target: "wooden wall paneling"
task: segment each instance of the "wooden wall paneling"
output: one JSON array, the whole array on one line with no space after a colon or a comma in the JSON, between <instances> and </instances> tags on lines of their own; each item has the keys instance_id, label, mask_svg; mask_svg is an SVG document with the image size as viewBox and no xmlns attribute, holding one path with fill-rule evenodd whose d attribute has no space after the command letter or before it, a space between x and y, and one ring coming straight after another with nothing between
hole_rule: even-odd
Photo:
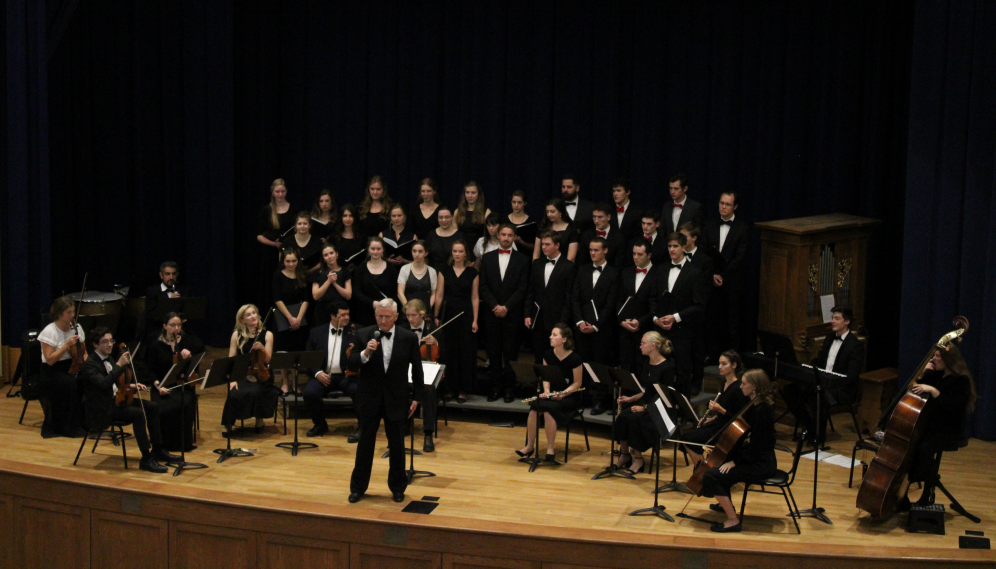
<instances>
[{"instance_id":1,"label":"wooden wall paneling","mask_svg":"<svg viewBox=\"0 0 996 569\"><path fill-rule=\"evenodd\" d=\"M318 567L330 569L349 569L349 543L265 533L257 533L258 553L258 569L294 569Z\"/></svg>"},{"instance_id":2,"label":"wooden wall paneling","mask_svg":"<svg viewBox=\"0 0 996 569\"><path fill-rule=\"evenodd\" d=\"M137 569L141 568L158 569L167 569L169 565L169 525L167 520L150 517L91 510L91 564L94 569Z\"/></svg>"},{"instance_id":3,"label":"wooden wall paneling","mask_svg":"<svg viewBox=\"0 0 996 569\"><path fill-rule=\"evenodd\" d=\"M189 523L171 522L169 529L169 545L170 567L176 569L256 569L257 563L256 532Z\"/></svg>"},{"instance_id":4,"label":"wooden wall paneling","mask_svg":"<svg viewBox=\"0 0 996 569\"><path fill-rule=\"evenodd\" d=\"M443 554L443 569L472 569L487 568L510 569L541 569L541 562L535 561L518 560L476 556L452 554Z\"/></svg>"},{"instance_id":5,"label":"wooden wall paneling","mask_svg":"<svg viewBox=\"0 0 996 569\"><path fill-rule=\"evenodd\" d=\"M26 569L47 569L58 567L85 569L90 567L90 509L19 497L14 500L13 532L15 555L14 566Z\"/></svg>"},{"instance_id":6,"label":"wooden wall paneling","mask_svg":"<svg viewBox=\"0 0 996 569\"><path fill-rule=\"evenodd\" d=\"M11 495L0 494L0 538L6 546L0 547L0 569L15 569L13 554L15 548L10 546L14 543L15 530L13 523L13 503L14 499Z\"/></svg>"},{"instance_id":7,"label":"wooden wall paneling","mask_svg":"<svg viewBox=\"0 0 996 569\"><path fill-rule=\"evenodd\" d=\"M441 554L432 552L424 552L395 548L368 545L350 544L350 569L442 569Z\"/></svg>"}]
</instances>

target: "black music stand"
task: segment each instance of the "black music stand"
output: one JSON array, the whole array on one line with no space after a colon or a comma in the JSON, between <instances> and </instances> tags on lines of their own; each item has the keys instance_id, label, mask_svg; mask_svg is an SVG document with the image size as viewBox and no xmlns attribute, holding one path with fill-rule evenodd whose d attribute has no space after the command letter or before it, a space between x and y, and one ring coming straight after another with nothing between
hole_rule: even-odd
<instances>
[{"instance_id":1,"label":"black music stand","mask_svg":"<svg viewBox=\"0 0 996 569\"><path fill-rule=\"evenodd\" d=\"M566 383L559 368L552 366L514 362L509 362L519 383L533 386L536 391L537 395L542 392L541 381L566 388ZM539 443L538 436L541 414L537 413L534 436L534 450L535 456L530 455L519 459L519 462L530 463L529 472L534 472L537 467L541 465L559 466L561 464L555 460L548 461L541 457L539 450Z\"/></svg>"},{"instance_id":2,"label":"black music stand","mask_svg":"<svg viewBox=\"0 0 996 569\"><path fill-rule=\"evenodd\" d=\"M623 388L635 392L641 392L645 390L628 371L595 363L585 363L584 365L593 381L597 383L611 383L613 387L613 398L617 402ZM611 433L611 445L609 465L604 470L592 477L592 481L611 476L617 476L629 479L635 480L635 476L631 474L625 469L617 468L614 462L614 458L616 454L615 445L615 423L620 410L618 408L616 413L612 414Z\"/></svg>"},{"instance_id":3,"label":"black music stand","mask_svg":"<svg viewBox=\"0 0 996 569\"><path fill-rule=\"evenodd\" d=\"M246 379L250 360L248 354L241 354L233 357L221 358L214 361L201 386L201 390L224 384L228 384ZM239 456L255 456L252 452L241 449L232 449L231 442L233 435L233 430L231 426L227 426L227 447L222 449L214 449L214 453L220 455L217 463L221 463L226 459ZM228 391L232 391L229 386Z\"/></svg>"},{"instance_id":4,"label":"black music stand","mask_svg":"<svg viewBox=\"0 0 996 569\"><path fill-rule=\"evenodd\" d=\"M168 390L180 389L179 393L181 410L180 434L181 448L181 462L185 461L185 453L184 449L186 445L185 416L185 386L189 383L194 383L188 381L189 376L197 369L205 354L203 351L201 354L192 356L173 365L164 378L160 383L160 388L166 388L169 386Z\"/></svg>"},{"instance_id":5,"label":"black music stand","mask_svg":"<svg viewBox=\"0 0 996 569\"><path fill-rule=\"evenodd\" d=\"M327 350L319 351L285 352L278 352L273 355L269 363L271 370L282 370L293 369L293 391L297 394L297 378L299 373L307 369L323 369L327 360ZM299 448L317 448L318 444L307 442L299 442L298 423L298 414L294 412L294 441L277 443L276 447L292 449L292 456L296 456Z\"/></svg>"},{"instance_id":6,"label":"black music stand","mask_svg":"<svg viewBox=\"0 0 996 569\"><path fill-rule=\"evenodd\" d=\"M815 445L814 458L813 507L788 515L801 517L806 516L812 517L827 524L834 524L825 513L825 509L817 506L818 473L819 467L820 437L818 432L821 426L821 411L823 400L826 399L827 403L832 406L835 402L830 392L835 382L835 376L842 375L826 371L813 366L804 365L798 367L798 371L793 370L793 374L803 373L805 378L798 378L802 381L813 381L815 386L815 421L817 433L813 437Z\"/></svg>"},{"instance_id":7,"label":"black music stand","mask_svg":"<svg viewBox=\"0 0 996 569\"><path fill-rule=\"evenodd\" d=\"M758 336L764 355L775 360L775 366L772 375L773 378L778 376L778 368L779 362L786 363L792 365L799 365L791 339L787 336L780 334L758 330Z\"/></svg>"},{"instance_id":8,"label":"black music stand","mask_svg":"<svg viewBox=\"0 0 996 569\"><path fill-rule=\"evenodd\" d=\"M686 396L682 393L669 386L667 388L669 397L665 397L665 392L655 385L662 400L667 404L668 401L673 401L673 407L682 421L697 424L699 419ZM672 480L664 486L660 486L656 488L655 493L659 493L671 491L676 491L691 494L695 494L688 487L683 484L678 482L676 476L677 452L680 444L677 440L673 440L669 437L665 442L671 441L673 445ZM682 429L679 422L675 428L676 432L680 433Z\"/></svg>"},{"instance_id":9,"label":"black music stand","mask_svg":"<svg viewBox=\"0 0 996 569\"><path fill-rule=\"evenodd\" d=\"M407 478L410 485L416 477L432 477L437 476L433 472L415 470L414 465L414 456L421 453L415 450L414 445L414 413L411 412L409 429L410 433L410 448L405 451L410 457L410 462L409 467L406 471ZM423 375L423 382L425 386L436 388L443 375L446 366L433 362L428 362L422 361ZM411 366L409 366L408 379L412 384L412 377ZM389 451L384 455L389 457Z\"/></svg>"},{"instance_id":10,"label":"black music stand","mask_svg":"<svg viewBox=\"0 0 996 569\"><path fill-rule=\"evenodd\" d=\"M661 440L671 439L677 430L677 426L671 421L664 403L666 399L662 398L649 407L647 411L653 420L659 435L654 447L651 460L656 456L657 461L655 487L659 486L660 464L660 446ZM650 515L655 515L674 523L673 518L665 512L666 507L659 504L659 492L654 491L654 505L649 508L638 509L628 514L629 516Z\"/></svg>"}]
</instances>

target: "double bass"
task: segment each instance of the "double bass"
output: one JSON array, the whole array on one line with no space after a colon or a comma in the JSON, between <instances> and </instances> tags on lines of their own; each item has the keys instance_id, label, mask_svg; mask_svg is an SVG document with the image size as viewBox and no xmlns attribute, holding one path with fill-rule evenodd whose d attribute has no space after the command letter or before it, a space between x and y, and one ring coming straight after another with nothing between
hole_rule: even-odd
<instances>
[{"instance_id":1,"label":"double bass","mask_svg":"<svg viewBox=\"0 0 996 569\"><path fill-rule=\"evenodd\" d=\"M918 446L923 434L918 420L928 399L909 390L916 380L921 377L936 350L948 350L952 342L959 342L970 324L964 316L955 316L953 323L956 329L942 336L930 349L917 369L900 390L900 394L885 411L873 431L884 430L884 437L875 458L870 463L860 486L856 501L857 507L871 514L873 518L889 519L896 511L899 499L906 494L909 484L908 475L914 451Z\"/></svg>"}]
</instances>

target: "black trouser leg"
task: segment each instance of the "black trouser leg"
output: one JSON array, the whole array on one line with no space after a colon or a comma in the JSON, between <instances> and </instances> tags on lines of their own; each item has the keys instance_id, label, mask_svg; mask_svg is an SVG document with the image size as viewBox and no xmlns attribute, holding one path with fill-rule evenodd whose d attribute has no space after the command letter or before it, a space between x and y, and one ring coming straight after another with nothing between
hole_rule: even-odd
<instances>
[{"instance_id":1,"label":"black trouser leg","mask_svg":"<svg viewBox=\"0 0 996 569\"><path fill-rule=\"evenodd\" d=\"M688 397L698 393L693 384L691 358L691 338L683 334L676 334L669 337L674 348L677 380L677 388Z\"/></svg>"},{"instance_id":2,"label":"black trouser leg","mask_svg":"<svg viewBox=\"0 0 996 569\"><path fill-rule=\"evenodd\" d=\"M618 357L620 367L634 373L639 373L642 368L645 358L639 350L639 346L643 333L643 331L631 332L620 327L618 343Z\"/></svg>"},{"instance_id":3,"label":"black trouser leg","mask_svg":"<svg viewBox=\"0 0 996 569\"><path fill-rule=\"evenodd\" d=\"M782 389L782 396L789 410L797 420L802 429L807 432L810 437L817 437L817 433L815 427L815 422L812 415L809 410L809 402L815 398L815 394L813 390L808 387L798 383L790 383Z\"/></svg>"},{"instance_id":4,"label":"black trouser leg","mask_svg":"<svg viewBox=\"0 0 996 569\"><path fill-rule=\"evenodd\" d=\"M163 445L159 407L158 403L151 401L145 401L141 403L135 402L134 406L144 405L147 427L149 434L150 442L153 449L160 449Z\"/></svg>"},{"instance_id":5,"label":"black trouser leg","mask_svg":"<svg viewBox=\"0 0 996 569\"><path fill-rule=\"evenodd\" d=\"M356 456L350 483L350 492L361 494L365 493L369 485L377 433L379 429L381 419L379 415L359 418L359 426L361 430L360 438L357 445ZM404 459L403 442L402 450L398 453L392 451L391 455L399 454Z\"/></svg>"},{"instance_id":6,"label":"black trouser leg","mask_svg":"<svg viewBox=\"0 0 996 569\"><path fill-rule=\"evenodd\" d=\"M115 406L112 411L112 419L115 421L121 421L132 425L136 442L138 446L143 458L150 456L151 445L146 428L146 421L141 409L136 406L125 406L121 407Z\"/></svg>"},{"instance_id":7,"label":"black trouser leg","mask_svg":"<svg viewBox=\"0 0 996 569\"><path fill-rule=\"evenodd\" d=\"M535 359L535 364L542 365L543 361L543 353L550 348L550 338L551 330L544 327L541 322L536 324L531 333L533 345L532 347Z\"/></svg>"},{"instance_id":8,"label":"black trouser leg","mask_svg":"<svg viewBox=\"0 0 996 569\"><path fill-rule=\"evenodd\" d=\"M389 463L388 488L395 493L403 493L407 487L408 483L405 467L406 457L404 431L407 419L403 419L399 421L390 421L385 418L384 422L390 454Z\"/></svg>"},{"instance_id":9,"label":"black trouser leg","mask_svg":"<svg viewBox=\"0 0 996 569\"><path fill-rule=\"evenodd\" d=\"M728 329L729 339L727 344L730 349L740 350L740 319L741 299L742 295L740 289L730 289L727 293L728 300L727 307Z\"/></svg>"},{"instance_id":10,"label":"black trouser leg","mask_svg":"<svg viewBox=\"0 0 996 569\"><path fill-rule=\"evenodd\" d=\"M436 388L428 386L424 386L422 393L423 421L423 429L425 433L434 433L437 429L437 412L438 402Z\"/></svg>"},{"instance_id":11,"label":"black trouser leg","mask_svg":"<svg viewBox=\"0 0 996 569\"><path fill-rule=\"evenodd\" d=\"M303 391L303 398L308 412L315 426L328 426L324 415L323 399L325 395L331 388L331 380L329 386L326 386L312 376L309 380Z\"/></svg>"}]
</instances>

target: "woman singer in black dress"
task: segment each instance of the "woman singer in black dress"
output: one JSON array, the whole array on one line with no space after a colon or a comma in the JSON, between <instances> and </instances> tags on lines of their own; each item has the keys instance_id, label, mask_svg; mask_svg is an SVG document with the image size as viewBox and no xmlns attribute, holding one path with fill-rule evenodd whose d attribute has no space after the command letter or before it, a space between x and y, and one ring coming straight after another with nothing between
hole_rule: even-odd
<instances>
[{"instance_id":1,"label":"woman singer in black dress","mask_svg":"<svg viewBox=\"0 0 996 569\"><path fill-rule=\"evenodd\" d=\"M318 195L311 211L311 234L323 242L327 241L334 229L337 222L338 215L336 203L334 197L330 189L323 189Z\"/></svg>"},{"instance_id":2,"label":"woman singer in black dress","mask_svg":"<svg viewBox=\"0 0 996 569\"><path fill-rule=\"evenodd\" d=\"M722 431L731 418L737 415L749 400L744 394L741 388L741 377L744 372L743 363L738 353L732 349L720 354L718 367L721 375L725 381L720 393L716 399L709 402L709 412L701 418L696 428L686 433L682 433L681 438L689 442L705 444L717 434ZM697 445L683 445L693 465L698 464L702 459L702 447Z\"/></svg>"},{"instance_id":3,"label":"woman singer in black dress","mask_svg":"<svg viewBox=\"0 0 996 569\"><path fill-rule=\"evenodd\" d=\"M457 240L467 241L466 237L456 226L451 208L445 205L440 205L437 210L437 215L439 226L427 237L428 251L428 264L440 272L447 266L453 243Z\"/></svg>"},{"instance_id":4,"label":"woman singer in black dress","mask_svg":"<svg viewBox=\"0 0 996 569\"><path fill-rule=\"evenodd\" d=\"M559 198L548 200L545 206L545 219L540 223L539 235L548 230L560 233L560 253L573 263L577 255L577 251L579 236L576 226L572 223L563 200ZM533 253L533 260L539 259L541 253L540 242L537 238Z\"/></svg>"},{"instance_id":5,"label":"woman singer in black dress","mask_svg":"<svg viewBox=\"0 0 996 569\"><path fill-rule=\"evenodd\" d=\"M535 437L538 413L544 413L544 417L547 446L545 460L550 461L555 460L555 442L558 424L565 424L573 418L577 410L581 405L581 397L578 391L582 385L582 359L573 349L573 337L570 325L559 323L553 327L550 338L551 349L544 351L543 364L559 367L568 386L563 393L554 395L548 382L543 382L543 390L535 401L531 402L527 423L527 445L519 450L515 451L518 456L525 457L532 453L537 442Z\"/></svg>"},{"instance_id":6,"label":"woman singer in black dress","mask_svg":"<svg viewBox=\"0 0 996 569\"><path fill-rule=\"evenodd\" d=\"M260 267L262 275L271 274L279 268L279 254L282 240L287 239L284 235L294 224L295 216L287 199L287 189L283 179L279 178L272 182L270 190L271 194L270 203L262 208L259 214L257 240L261 245L261 256ZM257 298L264 299L268 303L272 293L270 288L271 282L263 278L260 283L261 291Z\"/></svg>"},{"instance_id":7,"label":"woman singer in black dress","mask_svg":"<svg viewBox=\"0 0 996 569\"><path fill-rule=\"evenodd\" d=\"M430 234L438 227L437 210L439 207L439 194L437 184L430 178L426 178L421 181L420 189L419 210L413 212L411 218L413 231L423 239L427 239Z\"/></svg>"},{"instance_id":8,"label":"woman singer in black dress","mask_svg":"<svg viewBox=\"0 0 996 569\"><path fill-rule=\"evenodd\" d=\"M387 193L387 186L382 176L376 174L368 182L364 197L359 205L359 214L357 222L361 233L368 236L375 236L387 230L389 226L389 213L395 202Z\"/></svg>"},{"instance_id":9,"label":"woman singer in black dress","mask_svg":"<svg viewBox=\"0 0 996 569\"><path fill-rule=\"evenodd\" d=\"M351 305L351 319L359 327L375 325L375 303L388 298L396 300L398 270L383 258L384 247L382 237L370 237L367 248L367 261L359 265L354 269L352 278L353 284L353 301Z\"/></svg>"},{"instance_id":10,"label":"woman singer in black dress","mask_svg":"<svg viewBox=\"0 0 996 569\"><path fill-rule=\"evenodd\" d=\"M278 401L281 391L274 385L271 374L269 381L257 381L255 377L244 379L237 382L230 382L229 389L222 415L222 424L230 431L236 421L255 417L255 432L260 433L264 425L264 419L275 415ZM262 351L261 358L264 363L268 363L273 352L274 335L269 330L265 330L261 339L262 321L256 306L250 304L242 306L237 312L235 328L231 337L228 357L251 353L258 350Z\"/></svg>"},{"instance_id":11,"label":"woman singer in black dress","mask_svg":"<svg viewBox=\"0 0 996 569\"><path fill-rule=\"evenodd\" d=\"M673 386L675 375L674 364L668 358L673 351L672 343L653 330L643 335L640 345L641 353L648 359L640 376L640 383L646 391L630 396L619 396L617 403L626 406L616 419L615 436L620 445L620 455L615 464L617 468L628 468L627 472L634 475L643 471L645 463L642 454L652 447L659 438L658 431L648 408L661 398L653 385L657 384L664 388Z\"/></svg>"},{"instance_id":12,"label":"woman singer in black dress","mask_svg":"<svg viewBox=\"0 0 996 569\"><path fill-rule=\"evenodd\" d=\"M339 220L333 233L329 240L334 240L337 245L340 265L346 268L351 268L363 262L366 245L366 239L356 224L358 208L351 204L345 204L342 208Z\"/></svg>"},{"instance_id":13,"label":"woman singer in black dress","mask_svg":"<svg viewBox=\"0 0 996 569\"><path fill-rule=\"evenodd\" d=\"M47 400L47 405L43 405L45 414L41 432L44 439L58 436L75 437L84 436L82 400L75 376L69 373L72 363L71 349L79 343L83 362L87 357L85 332L78 326L74 327L75 317L75 306L72 300L64 296L54 300L50 308L51 322L39 333L38 338L42 352L41 358L42 362L39 384L39 395Z\"/></svg>"},{"instance_id":14,"label":"woman singer in black dress","mask_svg":"<svg viewBox=\"0 0 996 569\"><path fill-rule=\"evenodd\" d=\"M313 325L318 326L330 321L335 306L339 304L348 305L348 301L352 296L352 286L350 273L340 266L337 246L330 241L324 244L322 251L322 262L318 270L309 276L312 297L315 302Z\"/></svg>"},{"instance_id":15,"label":"woman singer in black dress","mask_svg":"<svg viewBox=\"0 0 996 569\"><path fill-rule=\"evenodd\" d=\"M467 388L473 386L476 372L479 298L479 272L468 262L466 242L458 240L452 244L451 255L447 266L438 274L437 295L434 311L436 328L460 314L442 330L447 348L445 358L447 367L446 382L446 397L450 399L455 392L458 403L465 403ZM440 308L445 305L445 311L441 313Z\"/></svg>"},{"instance_id":16,"label":"woman singer in black dress","mask_svg":"<svg viewBox=\"0 0 996 569\"><path fill-rule=\"evenodd\" d=\"M311 216L309 212L302 211L298 213L295 222L294 231L281 242L281 251L296 249L303 272L310 273L318 269L320 258L320 253L323 245L322 241L311 233Z\"/></svg>"},{"instance_id":17,"label":"woman singer in black dress","mask_svg":"<svg viewBox=\"0 0 996 569\"><path fill-rule=\"evenodd\" d=\"M745 396L750 399L749 407L742 416L750 428L750 440L729 456L724 464L706 471L703 477L702 496L716 498L718 505L710 505L710 509L725 512L727 519L710 527L713 532L740 532L741 525L731 501L730 490L734 485L744 482L758 483L765 480L774 474L777 468L777 460L774 453L775 439L775 429L772 408L771 381L763 370L753 369L745 372L741 380L741 388Z\"/></svg>"},{"instance_id":18,"label":"woman singer in black dress","mask_svg":"<svg viewBox=\"0 0 996 569\"><path fill-rule=\"evenodd\" d=\"M288 329L276 331L274 349L278 351L300 351L304 349L309 335L309 329L306 318L311 297L311 293L300 257L295 248L282 251L281 258L283 269L273 274L273 299L275 310L287 321ZM288 373L282 372L282 383L281 390L286 394L289 390ZM274 324L275 329L281 327Z\"/></svg>"},{"instance_id":19,"label":"woman singer in black dress","mask_svg":"<svg viewBox=\"0 0 996 569\"><path fill-rule=\"evenodd\" d=\"M381 233L381 237L392 241L395 246L402 245L413 241L417 238L416 233L407 228L407 216L405 208L399 204L394 204L390 211L390 227ZM396 254L387 258L388 262L399 268L404 265L412 262L412 259Z\"/></svg>"},{"instance_id":20,"label":"woman singer in black dress","mask_svg":"<svg viewBox=\"0 0 996 569\"><path fill-rule=\"evenodd\" d=\"M435 299L438 281L438 272L426 263L427 247L426 242L422 240L417 240L412 247L413 262L400 268L397 283L397 292L400 306L406 306L408 301L418 299L430 310L430 314L434 314Z\"/></svg>"},{"instance_id":21,"label":"woman singer in black dress","mask_svg":"<svg viewBox=\"0 0 996 569\"><path fill-rule=\"evenodd\" d=\"M929 505L934 503L934 492L938 478L938 465L935 455L946 448L957 447L965 439L968 417L976 399L976 393L972 376L957 346L952 344L946 349L937 349L922 375L911 389L916 394L927 398L927 402L919 418L924 434L918 446L914 449L909 474L909 482L923 482L923 490L916 504ZM910 504L907 496L900 501L900 508L905 509Z\"/></svg>"},{"instance_id":22,"label":"woman singer in black dress","mask_svg":"<svg viewBox=\"0 0 996 569\"><path fill-rule=\"evenodd\" d=\"M184 331L182 327L183 323L179 314L172 312L165 315L162 331L146 352L146 364L154 377L150 391L152 399L158 404L163 443L166 450L179 451L189 452L195 449L193 443L196 438L194 431L194 423L196 416L197 395L193 385L171 389L163 388L161 384L174 364L174 356L177 363L193 358L206 350L203 342L191 332ZM181 414L184 421L181 425Z\"/></svg>"},{"instance_id":23,"label":"woman singer in black dress","mask_svg":"<svg viewBox=\"0 0 996 569\"><path fill-rule=\"evenodd\" d=\"M475 181L469 181L465 186L464 191L454 214L454 222L465 238L470 247L474 246L479 238L484 235L485 221L492 211L486 207L483 193ZM468 250L471 261L475 259L472 248Z\"/></svg>"}]
</instances>

